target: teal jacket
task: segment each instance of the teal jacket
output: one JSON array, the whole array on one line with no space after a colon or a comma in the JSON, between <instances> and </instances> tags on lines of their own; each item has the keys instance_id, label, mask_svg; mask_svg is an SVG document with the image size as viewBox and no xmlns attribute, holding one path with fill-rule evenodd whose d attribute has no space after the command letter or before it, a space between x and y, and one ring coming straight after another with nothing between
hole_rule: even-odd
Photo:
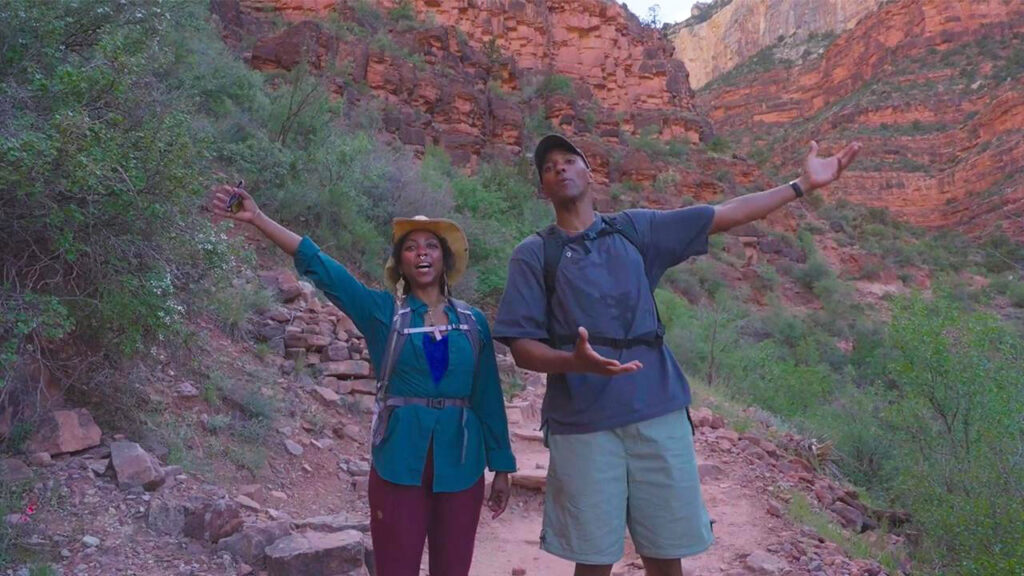
<instances>
[{"instance_id":1,"label":"teal jacket","mask_svg":"<svg viewBox=\"0 0 1024 576\"><path fill-rule=\"evenodd\" d=\"M485 465L493 471L514 472L517 467L511 449L504 403L490 331L486 317L473 307L482 340L477 363L473 367L473 350L466 331L449 332L449 366L438 386L433 383L422 345L423 334L410 335L400 353L389 384L389 394L394 396L470 398L471 408L466 425L467 441L466 461L462 461L463 434L462 409L453 407L440 410L414 405L394 409L384 440L372 449L374 468L383 479L396 484L420 486L430 443L433 438L434 492L457 492L473 486L483 473ZM351 319L365 338L375 372L379 374L396 300L390 293L369 288L352 276L346 268L326 254L308 237L304 236L294 257L296 271L308 278ZM410 295L405 303L412 309L411 327L423 327L426 304ZM457 323L456 312L447 306L448 322Z\"/></svg>"}]
</instances>

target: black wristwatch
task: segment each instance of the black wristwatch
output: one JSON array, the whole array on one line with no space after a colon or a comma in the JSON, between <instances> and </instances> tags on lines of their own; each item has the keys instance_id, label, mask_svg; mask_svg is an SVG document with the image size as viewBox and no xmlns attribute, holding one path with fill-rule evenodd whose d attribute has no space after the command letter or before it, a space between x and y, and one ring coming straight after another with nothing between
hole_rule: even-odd
<instances>
[{"instance_id":1,"label":"black wristwatch","mask_svg":"<svg viewBox=\"0 0 1024 576\"><path fill-rule=\"evenodd\" d=\"M799 185L797 180L794 180L789 183L789 185L793 190L797 198L802 198L804 195L804 191Z\"/></svg>"}]
</instances>

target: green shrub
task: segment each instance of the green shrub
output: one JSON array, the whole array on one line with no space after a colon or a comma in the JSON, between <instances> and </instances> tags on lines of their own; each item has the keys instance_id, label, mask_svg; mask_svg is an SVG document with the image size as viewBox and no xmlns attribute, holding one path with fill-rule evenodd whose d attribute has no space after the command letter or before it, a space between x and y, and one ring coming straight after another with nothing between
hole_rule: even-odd
<instances>
[{"instance_id":1,"label":"green shrub","mask_svg":"<svg viewBox=\"0 0 1024 576\"><path fill-rule=\"evenodd\" d=\"M402 23L415 22L417 17L414 3L410 0L400 0L393 9L389 10L389 16L392 21Z\"/></svg>"},{"instance_id":2,"label":"green shrub","mask_svg":"<svg viewBox=\"0 0 1024 576\"><path fill-rule=\"evenodd\" d=\"M1024 445L1024 422L1020 417L1020 408L1024 403L1019 377L1024 364L1024 342L990 315L968 312L954 302L913 297L894 302L893 317L887 344L894 353L887 367L898 386L884 418L894 432L900 451L898 491L924 533L923 552L938 569L957 574L1012 574L1024 568L1024 506L1024 464L1019 457L1020 446Z\"/></svg>"},{"instance_id":3,"label":"green shrub","mask_svg":"<svg viewBox=\"0 0 1024 576\"><path fill-rule=\"evenodd\" d=\"M1018 308L1024 308L1024 281L1021 280L1019 275L1013 272L1001 275L991 281L989 288L996 293L1003 295L1009 300L1010 304Z\"/></svg>"},{"instance_id":4,"label":"green shrub","mask_svg":"<svg viewBox=\"0 0 1024 576\"><path fill-rule=\"evenodd\" d=\"M572 96L575 92L571 78L557 74L551 74L543 78L537 89L538 94L546 97L556 95Z\"/></svg>"},{"instance_id":5,"label":"green shrub","mask_svg":"<svg viewBox=\"0 0 1024 576\"><path fill-rule=\"evenodd\" d=\"M814 255L808 259L805 265L797 268L794 272L794 278L805 288L813 290L817 286L823 282L833 280L834 274L825 261L819 255Z\"/></svg>"},{"instance_id":6,"label":"green shrub","mask_svg":"<svg viewBox=\"0 0 1024 576\"><path fill-rule=\"evenodd\" d=\"M253 109L258 101L235 102L236 92L209 99L205 108L194 104L210 95L180 72L205 56L189 51L203 7L178 1L132 2L46 3L13 0L0 7L0 36L5 37L4 65L0 70L0 97L14 105L3 110L1 125L17 127L0 140L0 188L5 199L0 221L7 233L0 241L0 251L10 282L0 298L0 330L3 334L5 370L22 342L38 339L44 359L64 336L86 343L76 364L97 368L140 352L148 342L179 339L188 286L217 273L207 247L194 241L205 226L191 214L199 194L202 170L207 158L203 149L213 125L196 120L197 112ZM89 376L85 370L76 374L82 381Z\"/></svg>"},{"instance_id":7,"label":"green shrub","mask_svg":"<svg viewBox=\"0 0 1024 576\"><path fill-rule=\"evenodd\" d=\"M731 145L724 137L717 135L708 142L706 146L707 150L712 153L721 155L729 153L731 150Z\"/></svg>"}]
</instances>

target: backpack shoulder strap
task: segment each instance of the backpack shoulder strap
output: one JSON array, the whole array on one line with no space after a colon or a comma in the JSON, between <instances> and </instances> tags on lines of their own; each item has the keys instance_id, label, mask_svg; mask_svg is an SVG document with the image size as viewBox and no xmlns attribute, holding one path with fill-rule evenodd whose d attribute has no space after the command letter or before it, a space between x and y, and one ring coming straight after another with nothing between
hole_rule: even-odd
<instances>
[{"instance_id":1,"label":"backpack shoulder strap","mask_svg":"<svg viewBox=\"0 0 1024 576\"><path fill-rule=\"evenodd\" d=\"M563 253L565 243L564 239L554 224L536 233L543 240L543 278L546 295L546 300L549 306L555 289L555 281L557 276L557 272Z\"/></svg>"},{"instance_id":2,"label":"backpack shoulder strap","mask_svg":"<svg viewBox=\"0 0 1024 576\"><path fill-rule=\"evenodd\" d=\"M411 309L396 302L396 310L392 320L384 355L381 362L380 373L377 384L377 390L378 396L384 394L397 359L407 337L406 331L411 323Z\"/></svg>"},{"instance_id":3,"label":"backpack shoulder strap","mask_svg":"<svg viewBox=\"0 0 1024 576\"><path fill-rule=\"evenodd\" d=\"M630 217L623 212L604 217L607 225L611 227L629 241L640 254L642 258L646 255L641 247L639 235L634 222ZM655 298L654 304L657 320L657 335L660 339L665 333L665 328L660 316L660 312ZM652 298L654 298L655 286L650 286Z\"/></svg>"},{"instance_id":4,"label":"backpack shoulder strap","mask_svg":"<svg viewBox=\"0 0 1024 576\"><path fill-rule=\"evenodd\" d=\"M455 308L459 323L465 325L469 335L469 339L473 350L475 367L482 345L479 326L470 306L463 301L453 298L449 298L449 303Z\"/></svg>"},{"instance_id":5,"label":"backpack shoulder strap","mask_svg":"<svg viewBox=\"0 0 1024 576\"><path fill-rule=\"evenodd\" d=\"M613 215L603 216L605 224L624 237L643 255L638 232L632 219L621 212Z\"/></svg>"}]
</instances>

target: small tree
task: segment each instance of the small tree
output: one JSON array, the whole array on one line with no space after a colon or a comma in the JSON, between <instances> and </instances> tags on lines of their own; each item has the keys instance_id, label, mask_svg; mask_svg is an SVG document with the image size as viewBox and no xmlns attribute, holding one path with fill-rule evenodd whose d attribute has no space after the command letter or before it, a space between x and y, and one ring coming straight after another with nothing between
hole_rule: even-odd
<instances>
[{"instance_id":1,"label":"small tree","mask_svg":"<svg viewBox=\"0 0 1024 576\"><path fill-rule=\"evenodd\" d=\"M641 24L646 27L653 29L657 29L661 28L662 23L660 19L660 4L653 4L648 8L647 17L645 18L641 18Z\"/></svg>"}]
</instances>

